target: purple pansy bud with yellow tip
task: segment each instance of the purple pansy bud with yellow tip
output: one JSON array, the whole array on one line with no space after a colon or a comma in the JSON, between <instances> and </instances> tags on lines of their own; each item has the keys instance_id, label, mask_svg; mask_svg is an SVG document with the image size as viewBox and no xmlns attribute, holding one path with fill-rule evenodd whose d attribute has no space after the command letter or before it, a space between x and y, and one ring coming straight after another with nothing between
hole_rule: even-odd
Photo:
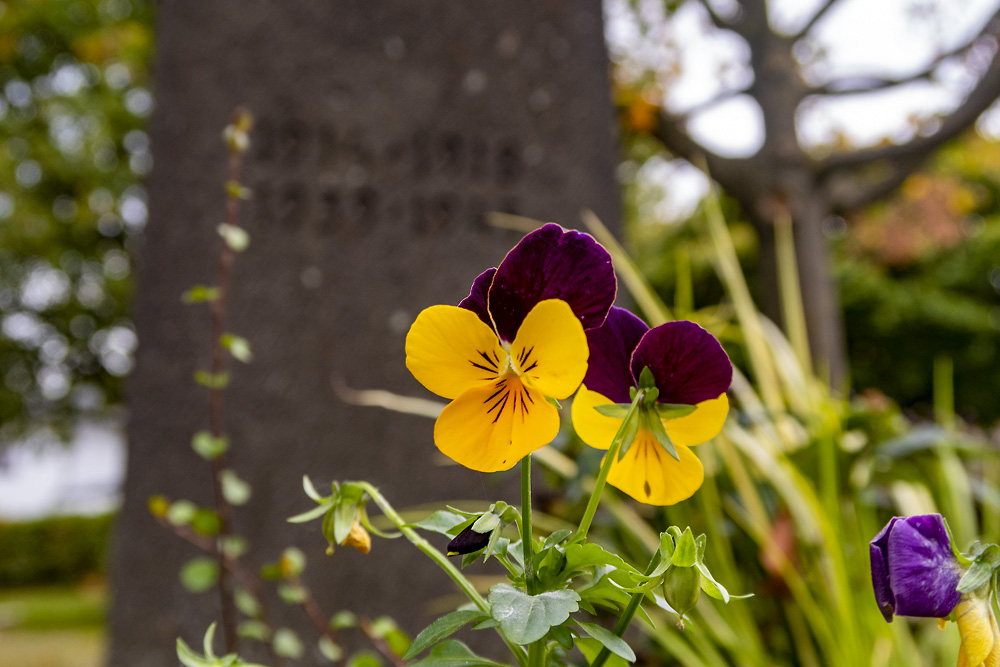
<instances>
[{"instance_id":1,"label":"purple pansy bud with yellow tip","mask_svg":"<svg viewBox=\"0 0 1000 667\"><path fill-rule=\"evenodd\" d=\"M887 622L891 622L894 614L903 616L941 618L949 616L962 597L957 588L964 571L954 555L950 539L943 518L939 513L906 517L894 517L870 543L872 580L876 601Z\"/></svg>"},{"instance_id":2,"label":"purple pansy bud with yellow tip","mask_svg":"<svg viewBox=\"0 0 1000 667\"><path fill-rule=\"evenodd\" d=\"M626 310L614 306L602 327L587 332L590 355L588 371L572 405L572 417L575 431L586 444L599 449L609 448L624 419L598 411L605 406L631 402L631 390L638 389L643 370L648 368L657 389L655 402L639 407L645 412L635 437L622 458L612 463L607 482L639 501L655 505L671 505L688 498L701 486L704 476L703 466L690 448L712 439L723 427L729 406L726 394L732 380L732 364L716 338L695 323L684 321L670 322L651 329L640 319ZM669 439L673 452L663 446L664 438Z\"/></svg>"},{"instance_id":3,"label":"purple pansy bud with yellow tip","mask_svg":"<svg viewBox=\"0 0 1000 667\"><path fill-rule=\"evenodd\" d=\"M552 441L559 431L558 409L547 399L566 399L578 388L586 372L589 353L585 329L602 325L614 300L617 287L609 253L589 235L548 224L525 236L508 254L499 267L484 272L475 280L470 295L457 306L431 306L420 313L406 337L406 365L416 379L429 390L451 400L434 425L434 442L444 454L468 468L484 472L507 470L522 458Z\"/></svg>"}]
</instances>

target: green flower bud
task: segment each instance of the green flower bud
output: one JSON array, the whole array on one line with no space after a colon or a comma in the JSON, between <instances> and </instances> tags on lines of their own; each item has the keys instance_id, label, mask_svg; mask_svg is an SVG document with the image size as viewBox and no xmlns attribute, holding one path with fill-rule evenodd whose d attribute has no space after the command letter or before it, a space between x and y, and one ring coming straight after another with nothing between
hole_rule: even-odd
<instances>
[{"instance_id":1,"label":"green flower bud","mask_svg":"<svg viewBox=\"0 0 1000 667\"><path fill-rule=\"evenodd\" d=\"M701 573L694 567L681 567L674 565L667 569L664 576L663 592L666 600L682 619L696 604L700 596Z\"/></svg>"}]
</instances>

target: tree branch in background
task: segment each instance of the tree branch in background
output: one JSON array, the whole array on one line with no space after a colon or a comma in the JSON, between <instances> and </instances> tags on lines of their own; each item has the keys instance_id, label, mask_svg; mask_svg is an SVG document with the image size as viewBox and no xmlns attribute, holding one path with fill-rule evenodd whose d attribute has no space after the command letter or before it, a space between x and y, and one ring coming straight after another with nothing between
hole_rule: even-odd
<instances>
[{"instance_id":1,"label":"tree branch in background","mask_svg":"<svg viewBox=\"0 0 1000 667\"><path fill-rule=\"evenodd\" d=\"M794 42L806 36L837 2L837 0L826 0L818 9L812 17L802 28L799 32L794 35Z\"/></svg>"}]
</instances>

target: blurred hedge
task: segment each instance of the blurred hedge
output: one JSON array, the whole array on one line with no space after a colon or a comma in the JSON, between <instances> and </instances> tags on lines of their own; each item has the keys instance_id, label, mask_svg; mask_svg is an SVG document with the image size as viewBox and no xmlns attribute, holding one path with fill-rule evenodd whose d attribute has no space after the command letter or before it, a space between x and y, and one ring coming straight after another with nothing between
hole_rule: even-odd
<instances>
[{"instance_id":1,"label":"blurred hedge","mask_svg":"<svg viewBox=\"0 0 1000 667\"><path fill-rule=\"evenodd\" d=\"M5 587L57 583L74 583L89 575L102 573L105 567L108 541L114 516L109 514L95 517L55 517L32 522L0 523L0 587Z\"/></svg>"}]
</instances>

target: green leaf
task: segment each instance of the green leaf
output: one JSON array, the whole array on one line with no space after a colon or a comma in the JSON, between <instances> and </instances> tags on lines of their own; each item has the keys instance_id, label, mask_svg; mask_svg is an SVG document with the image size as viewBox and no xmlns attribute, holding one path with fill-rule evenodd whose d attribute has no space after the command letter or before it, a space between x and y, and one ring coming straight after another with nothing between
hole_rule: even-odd
<instances>
[{"instance_id":1,"label":"green leaf","mask_svg":"<svg viewBox=\"0 0 1000 667\"><path fill-rule=\"evenodd\" d=\"M693 567L697 561L697 548L690 526L681 534L679 541L677 540L674 551L671 557L671 562L674 566L681 567Z\"/></svg>"},{"instance_id":2,"label":"green leaf","mask_svg":"<svg viewBox=\"0 0 1000 667\"><path fill-rule=\"evenodd\" d=\"M317 644L320 652L325 658L331 662L337 662L343 658L343 651L340 646L335 643L328 637L323 636L319 639Z\"/></svg>"},{"instance_id":3,"label":"green leaf","mask_svg":"<svg viewBox=\"0 0 1000 667\"><path fill-rule=\"evenodd\" d=\"M181 298L184 303L191 304L214 301L218 299L220 294L218 288L201 285L196 285L183 293Z\"/></svg>"},{"instance_id":4,"label":"green leaf","mask_svg":"<svg viewBox=\"0 0 1000 667\"><path fill-rule=\"evenodd\" d=\"M237 608L244 615L251 618L256 618L260 612L260 606L251 593L244 588L240 587L234 591L234 601Z\"/></svg>"},{"instance_id":5,"label":"green leaf","mask_svg":"<svg viewBox=\"0 0 1000 667\"><path fill-rule=\"evenodd\" d=\"M592 567L612 566L630 573L640 574L635 568L625 562L621 557L607 551L596 543L570 544L565 549L566 558L565 571L570 572L583 570Z\"/></svg>"},{"instance_id":6,"label":"green leaf","mask_svg":"<svg viewBox=\"0 0 1000 667\"><path fill-rule=\"evenodd\" d=\"M198 557L188 561L182 567L179 574L182 583L186 589L194 593L199 593L207 591L215 585L218 579L219 571L219 565L217 561L208 557Z\"/></svg>"},{"instance_id":7,"label":"green leaf","mask_svg":"<svg viewBox=\"0 0 1000 667\"><path fill-rule=\"evenodd\" d=\"M410 667L506 667L503 663L499 663L477 655L462 642L454 639L447 639L434 647L426 658L410 664Z\"/></svg>"},{"instance_id":8,"label":"green leaf","mask_svg":"<svg viewBox=\"0 0 1000 667\"><path fill-rule=\"evenodd\" d=\"M221 521L217 513L213 510L205 508L199 508L195 513L190 522L191 528L198 534L211 537L217 535L221 529Z\"/></svg>"},{"instance_id":9,"label":"green leaf","mask_svg":"<svg viewBox=\"0 0 1000 667\"><path fill-rule=\"evenodd\" d=\"M194 379L197 384L204 386L210 389L223 389L228 385L229 379L229 374L224 372L216 375L204 370L199 370L194 373Z\"/></svg>"},{"instance_id":10,"label":"green leaf","mask_svg":"<svg viewBox=\"0 0 1000 667\"><path fill-rule=\"evenodd\" d=\"M555 408L560 409L562 408L561 403L556 399L552 397L546 396L546 400L555 407Z\"/></svg>"},{"instance_id":11,"label":"green leaf","mask_svg":"<svg viewBox=\"0 0 1000 667\"><path fill-rule=\"evenodd\" d=\"M248 247L250 239L248 234L243 228L233 225L223 223L218 226L217 230L219 234L230 248L235 252L242 252Z\"/></svg>"},{"instance_id":12,"label":"green leaf","mask_svg":"<svg viewBox=\"0 0 1000 667\"><path fill-rule=\"evenodd\" d=\"M574 643L574 634L570 629L564 625L560 625L550 628L548 636L555 641L562 647L568 651L573 649Z\"/></svg>"},{"instance_id":13,"label":"green leaf","mask_svg":"<svg viewBox=\"0 0 1000 667\"><path fill-rule=\"evenodd\" d=\"M352 612L345 610L338 612L331 617L329 625L334 630L338 630L355 627L358 625L358 620L356 615Z\"/></svg>"},{"instance_id":14,"label":"green leaf","mask_svg":"<svg viewBox=\"0 0 1000 667\"><path fill-rule=\"evenodd\" d=\"M490 589L488 600L491 606L491 617L500 622L502 630L509 640L520 645L529 644L542 638L552 626L561 624L574 612L578 610L580 597L576 590L561 590L551 591L531 596L507 584L497 584Z\"/></svg>"},{"instance_id":15,"label":"green leaf","mask_svg":"<svg viewBox=\"0 0 1000 667\"><path fill-rule=\"evenodd\" d=\"M199 509L193 502L186 500L179 500L172 503L167 511L166 516L167 521L174 525L183 525L189 523L194 517Z\"/></svg>"},{"instance_id":16,"label":"green leaf","mask_svg":"<svg viewBox=\"0 0 1000 667\"><path fill-rule=\"evenodd\" d=\"M238 625L237 632L240 637L251 639L263 642L268 642L270 635L270 631L267 625L258 620L246 620Z\"/></svg>"},{"instance_id":17,"label":"green leaf","mask_svg":"<svg viewBox=\"0 0 1000 667\"><path fill-rule=\"evenodd\" d=\"M600 642L594 639L580 638L576 643L577 648L582 652L588 663L593 663L597 656L601 651L603 646ZM604 664L608 667L629 667L629 663L616 655L612 654Z\"/></svg>"},{"instance_id":18,"label":"green leaf","mask_svg":"<svg viewBox=\"0 0 1000 667\"><path fill-rule=\"evenodd\" d=\"M228 447L228 442L227 438L223 436L216 438L211 435L208 431L198 431L192 438L191 444L194 451L203 458L210 461L217 458L227 451Z\"/></svg>"},{"instance_id":19,"label":"green leaf","mask_svg":"<svg viewBox=\"0 0 1000 667\"><path fill-rule=\"evenodd\" d=\"M456 526L467 521L467 517L445 510L438 510L423 520L410 524L410 526L445 535L451 535L450 530Z\"/></svg>"},{"instance_id":20,"label":"green leaf","mask_svg":"<svg viewBox=\"0 0 1000 667\"><path fill-rule=\"evenodd\" d=\"M249 484L243 480L232 470L227 469L220 472L220 481L223 495L228 502L233 505L240 506L245 504L249 501L251 494L251 488Z\"/></svg>"},{"instance_id":21,"label":"green leaf","mask_svg":"<svg viewBox=\"0 0 1000 667\"><path fill-rule=\"evenodd\" d=\"M286 604L295 605L302 604L307 598L306 591L300 587L286 584L280 584L277 589L278 595Z\"/></svg>"},{"instance_id":22,"label":"green leaf","mask_svg":"<svg viewBox=\"0 0 1000 667\"><path fill-rule=\"evenodd\" d=\"M666 451L669 455L679 462L679 456L676 447L669 437L661 420L656 412L652 412L652 414L646 414L646 421L651 431L658 442Z\"/></svg>"},{"instance_id":23,"label":"green leaf","mask_svg":"<svg viewBox=\"0 0 1000 667\"><path fill-rule=\"evenodd\" d=\"M636 657L633 651L625 641L600 625L589 623L579 622L578 624L587 635L601 643L602 645L614 654L630 662L634 662Z\"/></svg>"},{"instance_id":24,"label":"green leaf","mask_svg":"<svg viewBox=\"0 0 1000 667\"><path fill-rule=\"evenodd\" d=\"M326 513L333 505L332 501L329 501L307 511L289 518L286 521L290 523L303 523L316 518Z\"/></svg>"},{"instance_id":25,"label":"green leaf","mask_svg":"<svg viewBox=\"0 0 1000 667\"><path fill-rule=\"evenodd\" d=\"M212 623L208 628L203 638L203 650L206 658L215 658L213 647L216 624Z\"/></svg>"},{"instance_id":26,"label":"green leaf","mask_svg":"<svg viewBox=\"0 0 1000 667\"><path fill-rule=\"evenodd\" d=\"M668 420L681 418L689 415L696 411L697 406L693 405L656 403L655 410L661 420Z\"/></svg>"},{"instance_id":27,"label":"green leaf","mask_svg":"<svg viewBox=\"0 0 1000 667\"><path fill-rule=\"evenodd\" d=\"M346 667L382 667L382 662L378 654L371 651L361 651L352 655L347 662Z\"/></svg>"},{"instance_id":28,"label":"green leaf","mask_svg":"<svg viewBox=\"0 0 1000 667\"><path fill-rule=\"evenodd\" d=\"M554 546L562 542L575 532L571 529L562 529L551 534L544 540L542 548L543 550L552 546Z\"/></svg>"},{"instance_id":29,"label":"green leaf","mask_svg":"<svg viewBox=\"0 0 1000 667\"><path fill-rule=\"evenodd\" d=\"M253 358L249 343L246 338L227 333L222 335L220 341L224 348L226 348L235 359L244 363L250 363Z\"/></svg>"},{"instance_id":30,"label":"green leaf","mask_svg":"<svg viewBox=\"0 0 1000 667\"><path fill-rule=\"evenodd\" d=\"M283 627L276 630L272 642L272 646L276 654L282 657L297 659L301 657L303 653L303 645L297 634L292 628Z\"/></svg>"}]
</instances>

